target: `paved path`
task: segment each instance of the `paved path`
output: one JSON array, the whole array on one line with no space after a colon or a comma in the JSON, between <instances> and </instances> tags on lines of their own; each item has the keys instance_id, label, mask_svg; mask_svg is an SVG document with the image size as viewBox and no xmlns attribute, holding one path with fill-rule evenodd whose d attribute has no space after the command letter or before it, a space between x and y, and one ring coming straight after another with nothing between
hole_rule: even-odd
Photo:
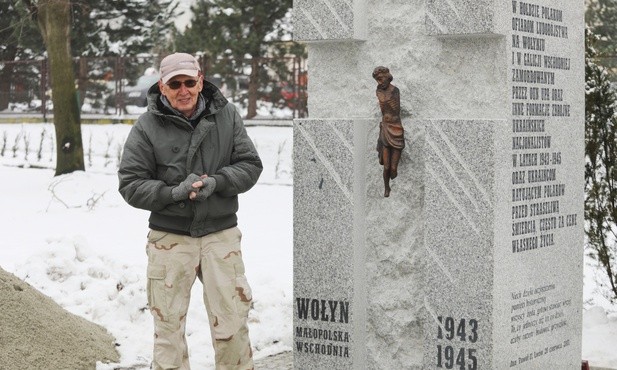
<instances>
[{"instance_id":1,"label":"paved path","mask_svg":"<svg viewBox=\"0 0 617 370\"><path fill-rule=\"evenodd\" d=\"M255 361L255 370L293 370L293 355L291 351L288 352L285 352L258 360Z\"/></svg>"},{"instance_id":2,"label":"paved path","mask_svg":"<svg viewBox=\"0 0 617 370\"><path fill-rule=\"evenodd\" d=\"M275 355L263 358L255 361L255 370L293 370L293 355L291 351L288 351ZM138 365L123 367L115 367L114 370L150 370L150 364L142 364Z\"/></svg>"}]
</instances>

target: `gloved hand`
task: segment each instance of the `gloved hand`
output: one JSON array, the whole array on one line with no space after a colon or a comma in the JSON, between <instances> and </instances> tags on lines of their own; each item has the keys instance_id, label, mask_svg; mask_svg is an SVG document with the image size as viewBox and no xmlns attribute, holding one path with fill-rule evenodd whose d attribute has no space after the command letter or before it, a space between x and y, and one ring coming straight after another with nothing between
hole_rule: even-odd
<instances>
[{"instance_id":1,"label":"gloved hand","mask_svg":"<svg viewBox=\"0 0 617 370\"><path fill-rule=\"evenodd\" d=\"M178 185L171 190L172 199L177 202L183 200L188 199L190 192L197 192L200 190L191 186L197 181L202 181L201 177L192 173L187 176L187 178Z\"/></svg>"},{"instance_id":2,"label":"gloved hand","mask_svg":"<svg viewBox=\"0 0 617 370\"><path fill-rule=\"evenodd\" d=\"M202 201L206 199L214 192L216 185L216 181L214 178L210 177L205 177L207 178L203 178L199 179L203 182L203 185L199 190L196 195L193 199L197 201Z\"/></svg>"}]
</instances>

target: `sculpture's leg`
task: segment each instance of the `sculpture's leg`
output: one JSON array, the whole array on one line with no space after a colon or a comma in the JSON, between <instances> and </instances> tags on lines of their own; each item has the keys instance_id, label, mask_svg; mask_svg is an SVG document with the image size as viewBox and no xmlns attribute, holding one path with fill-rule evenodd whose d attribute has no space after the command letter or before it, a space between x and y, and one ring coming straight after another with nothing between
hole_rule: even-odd
<instances>
[{"instance_id":1,"label":"sculpture's leg","mask_svg":"<svg viewBox=\"0 0 617 370\"><path fill-rule=\"evenodd\" d=\"M391 153L390 174L390 179L392 179L396 178L398 173L397 174L398 165L401 155L401 150L399 149L391 149Z\"/></svg>"},{"instance_id":2,"label":"sculpture's leg","mask_svg":"<svg viewBox=\"0 0 617 370\"><path fill-rule=\"evenodd\" d=\"M384 197L389 197L391 188L389 184L391 176L390 170L391 160L390 156L391 152L391 148L384 146L382 151L383 167L384 167L383 172L384 186L385 188Z\"/></svg>"},{"instance_id":3,"label":"sculpture's leg","mask_svg":"<svg viewBox=\"0 0 617 370\"><path fill-rule=\"evenodd\" d=\"M376 147L378 154L379 164L382 165L384 164L384 158L383 160L384 154L384 146L380 139L378 139L377 142L377 147ZM380 135L381 137L381 133L380 131Z\"/></svg>"},{"instance_id":4,"label":"sculpture's leg","mask_svg":"<svg viewBox=\"0 0 617 370\"><path fill-rule=\"evenodd\" d=\"M384 168L383 176L384 180L385 191L384 192L384 197L389 197L391 189L389 184L390 176L390 171Z\"/></svg>"}]
</instances>

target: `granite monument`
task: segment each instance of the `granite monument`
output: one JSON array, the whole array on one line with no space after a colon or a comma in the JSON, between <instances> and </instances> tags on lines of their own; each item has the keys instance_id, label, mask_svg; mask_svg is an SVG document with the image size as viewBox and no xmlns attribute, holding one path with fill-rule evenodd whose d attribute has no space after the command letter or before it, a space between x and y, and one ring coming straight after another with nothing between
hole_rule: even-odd
<instances>
[{"instance_id":1,"label":"granite monument","mask_svg":"<svg viewBox=\"0 0 617 370\"><path fill-rule=\"evenodd\" d=\"M583 259L584 79L584 4L560 0L507 1L487 0L423 0L374 2L367 0L294 0L294 38L309 45L309 118L294 121L294 368L303 369L578 369L581 365L582 279ZM375 101L375 84L370 72L383 64L395 75L400 95L400 119L405 131L397 178L388 197L384 197L383 169L375 159L375 143L383 115Z\"/></svg>"}]
</instances>

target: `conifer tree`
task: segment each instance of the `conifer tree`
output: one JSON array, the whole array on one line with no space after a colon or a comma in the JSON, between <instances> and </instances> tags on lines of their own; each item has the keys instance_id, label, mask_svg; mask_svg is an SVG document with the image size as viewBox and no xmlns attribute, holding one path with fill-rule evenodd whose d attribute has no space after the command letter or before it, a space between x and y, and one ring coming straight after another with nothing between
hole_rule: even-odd
<instances>
[{"instance_id":1,"label":"conifer tree","mask_svg":"<svg viewBox=\"0 0 617 370\"><path fill-rule=\"evenodd\" d=\"M82 57L108 57L113 56L132 57L142 54L152 53L156 55L167 50L168 41L175 27L174 22L177 12L177 2L170 0L147 1L143 0L74 0L70 2L71 49L73 58L82 58L80 68L76 69L78 80L79 96L84 97L86 92L92 90L94 86L88 85L88 81L100 78L99 74L108 69L115 69L114 61L107 61L99 58L91 59L90 64L86 65ZM36 23L32 21L23 3L29 3L36 6L39 1L0 1L0 35L5 47L0 47L0 60L8 61L15 60L30 60L37 57L44 57L45 47ZM126 63L126 76L135 77L144 71L137 71L135 63ZM3 96L8 96L8 79L0 79L7 82L4 86L0 85L0 92L7 91ZM0 72L11 75L6 68ZM31 78L35 84L41 78ZM156 64L156 60L152 60L152 65Z\"/></svg>"},{"instance_id":2,"label":"conifer tree","mask_svg":"<svg viewBox=\"0 0 617 370\"><path fill-rule=\"evenodd\" d=\"M597 261L601 273L598 286L605 297L612 302L617 302L617 156L616 127L617 120L615 116L617 95L609 79L605 68L593 63L593 59L597 52L594 47L594 43L598 38L587 28L586 35L586 66L585 139L586 162L585 173L585 229L587 240L588 255Z\"/></svg>"},{"instance_id":3,"label":"conifer tree","mask_svg":"<svg viewBox=\"0 0 617 370\"><path fill-rule=\"evenodd\" d=\"M149 53L160 48L166 49L171 35L174 29L174 21L177 14L177 3L173 0L148 1L144 0L120 0L116 1L100 0L74 0L67 2L70 4L71 48L73 57L92 56L133 56L143 53ZM9 50L17 50L23 54L16 55L22 60L44 55L45 49L36 22L33 22L24 4L38 5L38 0L11 0L9 1L0 1L0 35L3 41L0 47L0 60L14 60Z\"/></svg>"},{"instance_id":4,"label":"conifer tree","mask_svg":"<svg viewBox=\"0 0 617 370\"><path fill-rule=\"evenodd\" d=\"M158 47L165 45L174 27L174 20L176 15L177 3L172 0L147 1L143 0L120 0L116 1L100 0L82 0L73 2L72 44L77 56L132 56L142 53L149 53Z\"/></svg>"},{"instance_id":5,"label":"conifer tree","mask_svg":"<svg viewBox=\"0 0 617 370\"><path fill-rule=\"evenodd\" d=\"M126 58L131 58L141 54L159 54L161 48L165 49L173 29L177 6L176 1L168 0L149 1L141 0L120 0L116 1L98 0L74 0L72 7L72 45L75 57L102 57L120 56ZM84 98L87 93L96 94L98 89L105 87L93 85L90 81L100 79L106 70L124 70L122 78L127 78L132 82L143 73L143 66L136 63L125 63L121 65L115 65L119 61L93 58L86 65L85 58L81 58L77 72L79 96ZM156 64L156 60L150 57L152 65ZM85 99L80 99L81 104Z\"/></svg>"},{"instance_id":6,"label":"conifer tree","mask_svg":"<svg viewBox=\"0 0 617 370\"><path fill-rule=\"evenodd\" d=\"M0 2L0 16L2 24L13 22L2 28L2 32L6 33L5 46L0 48L9 60L17 59L19 55L10 51L28 50L31 56L46 54L49 59L57 148L56 176L84 169L83 148L81 137L79 103L84 101L80 97L85 95L85 85L81 82L89 79L80 73L78 81L82 95L75 88L75 75L73 67L73 57L121 55L135 55L164 45L173 25L174 15L177 4L172 0L147 1L143 0L120 0L116 1L98 0L14 0L7 2ZM21 31L28 22L40 31L39 36L21 37L26 34ZM86 74L90 70L101 70L96 66L82 69ZM36 45L40 47L25 48L24 45Z\"/></svg>"},{"instance_id":7,"label":"conifer tree","mask_svg":"<svg viewBox=\"0 0 617 370\"><path fill-rule=\"evenodd\" d=\"M613 80L617 79L617 2L614 0L586 0L586 9L585 18L586 24L598 38L595 43L596 54L594 57L597 63L607 68L610 78Z\"/></svg>"},{"instance_id":8,"label":"conifer tree","mask_svg":"<svg viewBox=\"0 0 617 370\"><path fill-rule=\"evenodd\" d=\"M0 1L0 40L4 40L0 46L0 61L30 60L35 56L42 54L43 50L41 36L36 25L31 21L27 11L21 2L14 2ZM10 95L12 76L18 73L22 75L31 75L32 79L23 79L22 83L34 88L39 80L37 74L39 70L32 70L30 66L16 64L6 63L0 71L0 111L6 109L8 106Z\"/></svg>"},{"instance_id":9,"label":"conifer tree","mask_svg":"<svg viewBox=\"0 0 617 370\"><path fill-rule=\"evenodd\" d=\"M251 61L251 69L248 86L248 99L247 118L253 118L256 114L258 91L261 82L265 77L263 57L273 52L273 44L285 36L289 38L290 32L283 20L288 16L292 6L292 0L198 0L192 8L193 15L192 22L182 35L176 35L176 50L192 53L203 52L214 64L219 59L227 62L215 64L221 69L209 72L218 72L225 76L241 72L243 65L243 60L248 57Z\"/></svg>"}]
</instances>

